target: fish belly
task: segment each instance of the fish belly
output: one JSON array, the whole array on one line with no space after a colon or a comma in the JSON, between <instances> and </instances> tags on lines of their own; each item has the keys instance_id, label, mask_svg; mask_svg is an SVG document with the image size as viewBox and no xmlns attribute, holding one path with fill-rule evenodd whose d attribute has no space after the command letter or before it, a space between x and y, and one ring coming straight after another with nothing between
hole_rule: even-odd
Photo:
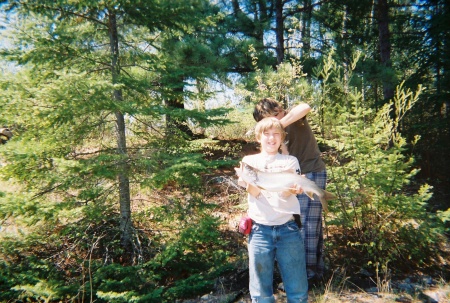
<instances>
[{"instance_id":1,"label":"fish belly","mask_svg":"<svg viewBox=\"0 0 450 303\"><path fill-rule=\"evenodd\" d=\"M294 184L296 184L296 178L292 178L293 173L257 173L257 180L255 180L255 184L259 187L268 191L275 192L281 192L293 187Z\"/></svg>"}]
</instances>

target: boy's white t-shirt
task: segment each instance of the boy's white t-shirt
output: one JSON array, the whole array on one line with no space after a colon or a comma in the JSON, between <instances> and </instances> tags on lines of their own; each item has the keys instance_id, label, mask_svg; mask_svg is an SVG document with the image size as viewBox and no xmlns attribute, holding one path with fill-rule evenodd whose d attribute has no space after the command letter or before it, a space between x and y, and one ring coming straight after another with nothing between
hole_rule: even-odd
<instances>
[{"instance_id":1,"label":"boy's white t-shirt","mask_svg":"<svg viewBox=\"0 0 450 303\"><path fill-rule=\"evenodd\" d=\"M270 192L265 190L261 190L261 194L258 198L248 194L248 214L251 219L260 224L272 226L275 225L280 225L285 223L292 219L292 214L300 214L300 205L295 194L289 195L286 197L282 197L280 192ZM279 172L288 170L292 170L300 173L300 168L298 160L294 156L279 154L269 156L260 154L245 156L241 161L261 171L268 172ZM246 183L239 179L239 184L244 185Z\"/></svg>"}]
</instances>

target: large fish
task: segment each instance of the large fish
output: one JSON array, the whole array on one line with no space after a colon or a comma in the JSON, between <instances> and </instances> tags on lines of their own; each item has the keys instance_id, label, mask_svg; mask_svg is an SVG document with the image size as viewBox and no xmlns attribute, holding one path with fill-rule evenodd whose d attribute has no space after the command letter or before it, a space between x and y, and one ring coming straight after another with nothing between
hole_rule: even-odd
<instances>
[{"instance_id":1,"label":"large fish","mask_svg":"<svg viewBox=\"0 0 450 303\"><path fill-rule=\"evenodd\" d=\"M317 186L315 182L290 170L277 172L264 172L253 167L245 163L241 163L240 167L235 169L238 176L248 184L251 184L263 190L274 192L279 192L287 190L291 188L295 185L299 185L305 194L313 200L316 194L321 202L324 212L328 211L328 201L337 198L333 194Z\"/></svg>"}]
</instances>

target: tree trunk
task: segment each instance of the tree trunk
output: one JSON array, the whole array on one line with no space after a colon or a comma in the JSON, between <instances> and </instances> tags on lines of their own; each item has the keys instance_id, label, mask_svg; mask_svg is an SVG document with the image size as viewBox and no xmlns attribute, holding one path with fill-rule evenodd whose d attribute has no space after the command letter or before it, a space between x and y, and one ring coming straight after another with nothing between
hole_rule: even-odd
<instances>
[{"instance_id":1,"label":"tree trunk","mask_svg":"<svg viewBox=\"0 0 450 303\"><path fill-rule=\"evenodd\" d=\"M391 54L391 47L389 25L389 8L387 0L378 0L378 22L379 40L380 54L381 64L387 69L391 69L392 65L390 56ZM383 95L385 102L393 98L394 94L393 86L390 79L383 79Z\"/></svg>"},{"instance_id":2,"label":"tree trunk","mask_svg":"<svg viewBox=\"0 0 450 303\"><path fill-rule=\"evenodd\" d=\"M285 48L284 47L284 30L283 9L283 1L281 0L276 0L275 8L276 12L276 38L277 46L276 44L277 64L278 64L282 63L284 59Z\"/></svg>"},{"instance_id":3,"label":"tree trunk","mask_svg":"<svg viewBox=\"0 0 450 303\"><path fill-rule=\"evenodd\" d=\"M343 9L342 26L341 36L342 40L342 46L343 52L342 50L343 58L343 62L344 84L344 90L346 94L348 93L349 89L349 66L348 68L349 59L347 56L347 41L348 37L347 32L347 22L348 6L344 5Z\"/></svg>"},{"instance_id":4,"label":"tree trunk","mask_svg":"<svg viewBox=\"0 0 450 303\"><path fill-rule=\"evenodd\" d=\"M312 5L311 0L304 0L303 3L304 11L302 15L302 27L301 31L302 45L301 50L302 56L304 60L310 58L311 46L311 29L312 9Z\"/></svg>"},{"instance_id":5,"label":"tree trunk","mask_svg":"<svg viewBox=\"0 0 450 303\"><path fill-rule=\"evenodd\" d=\"M183 119L172 117L169 113L166 116L166 122L167 134L166 139L169 145L173 141L171 136L178 136L180 132L186 135L186 139L191 139L195 137L194 133L189 127L187 120L181 120ZM167 100L166 103L169 108L184 109L184 102L182 98L183 92L184 91L183 86L183 80L180 76L179 83L180 83L178 87L173 88L173 90L176 94L174 95L178 96Z\"/></svg>"},{"instance_id":6,"label":"tree trunk","mask_svg":"<svg viewBox=\"0 0 450 303\"><path fill-rule=\"evenodd\" d=\"M129 170L126 140L124 115L120 112L115 112L116 120L117 146L117 152L120 157L119 165L119 173L118 177L119 187L120 219L121 243L125 250L124 260L130 260L132 249L132 232L131 209L129 182L128 172ZM117 83L118 77L120 72L119 59L119 49L117 25L116 20L116 16L112 8L109 12L109 29L111 53L111 65L112 79L113 83ZM113 95L114 100L118 102L123 102L122 90L114 90Z\"/></svg>"}]
</instances>

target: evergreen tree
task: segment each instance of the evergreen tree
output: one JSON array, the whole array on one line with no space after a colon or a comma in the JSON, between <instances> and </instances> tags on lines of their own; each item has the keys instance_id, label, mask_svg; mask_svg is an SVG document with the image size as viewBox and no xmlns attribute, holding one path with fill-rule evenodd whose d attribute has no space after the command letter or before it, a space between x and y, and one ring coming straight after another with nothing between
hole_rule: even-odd
<instances>
[{"instance_id":1,"label":"evergreen tree","mask_svg":"<svg viewBox=\"0 0 450 303\"><path fill-rule=\"evenodd\" d=\"M133 260L133 235L130 199L131 191L130 176L145 168L135 151L139 150L134 137L147 131L149 123L159 123L164 117L176 117L181 121L186 121L189 116L200 123L208 123L208 118L224 114L222 110L203 113L170 108L164 105L175 101L181 104L186 93L183 89L189 78L207 78L213 71L195 66L207 56L194 60L192 53L184 54L191 46L185 42L180 46L172 41L176 37L188 42L200 28L213 26L213 19L207 22L203 21L210 12L206 1L161 1L140 2L118 1L112 2L82 1L74 2L30 1L9 1L4 11L13 10L19 17L12 40L16 47L4 51L5 57L24 67L19 73L3 79L3 99L7 102L9 122L17 125L18 139L7 154L9 164L5 169L5 175L19 179L44 200L46 195L59 193L61 201L87 204L91 202L109 201L111 193L117 188L120 214L120 237L124 253L124 260ZM195 52L201 49L198 42L194 42ZM213 62L213 54L209 53L208 61ZM183 55L183 61L179 62L179 53ZM188 59L192 61L187 67L185 63Z\"/></svg>"}]
</instances>

